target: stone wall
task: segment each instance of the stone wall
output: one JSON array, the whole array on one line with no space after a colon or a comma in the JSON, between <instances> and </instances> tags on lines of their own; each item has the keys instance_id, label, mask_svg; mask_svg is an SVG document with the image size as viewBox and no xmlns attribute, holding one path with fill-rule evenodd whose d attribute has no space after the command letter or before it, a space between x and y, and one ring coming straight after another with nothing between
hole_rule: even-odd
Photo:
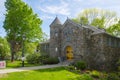
<instances>
[{"instance_id":1,"label":"stone wall","mask_svg":"<svg viewBox=\"0 0 120 80\"><path fill-rule=\"evenodd\" d=\"M60 49L61 45L61 31L62 25L58 24L51 26L50 29L50 56L53 57L58 57L59 56L61 52L61 47Z\"/></svg>"},{"instance_id":2,"label":"stone wall","mask_svg":"<svg viewBox=\"0 0 120 80\"><path fill-rule=\"evenodd\" d=\"M113 71L117 69L117 62L119 58L120 60L120 38L117 38L113 36L107 34L103 34L104 41L103 44L103 52L105 56L106 60L105 64L105 68L107 71L112 70L113 70Z\"/></svg>"},{"instance_id":3,"label":"stone wall","mask_svg":"<svg viewBox=\"0 0 120 80\"><path fill-rule=\"evenodd\" d=\"M102 68L101 65L103 65L104 60L103 47L103 38L101 34L96 34L98 35L92 35L90 38L89 44L90 42L89 46L90 52L86 57L85 59L87 62L89 67L93 69L101 69Z\"/></svg>"},{"instance_id":4,"label":"stone wall","mask_svg":"<svg viewBox=\"0 0 120 80\"><path fill-rule=\"evenodd\" d=\"M81 59L83 57L84 51L84 41L83 34L84 36L83 31L83 27L79 26L75 25L77 26L73 25L73 23L71 23L68 21L69 22L65 22L67 23L63 25L61 33L61 41L62 39L61 45L61 49L62 53L61 51L63 57L66 57L66 53L65 50L67 46L71 46L73 49L73 53L74 59Z\"/></svg>"},{"instance_id":5,"label":"stone wall","mask_svg":"<svg viewBox=\"0 0 120 80\"><path fill-rule=\"evenodd\" d=\"M88 63L90 68L95 69L104 70L108 71L115 70L117 66L116 63L120 57L120 51L119 53L120 47L120 46L113 47L109 45L109 41L108 42L109 38L115 39L113 40L116 40L116 42L120 42L120 39L118 38L113 37L105 33L100 33L98 34L92 35L91 38L91 46L90 44L91 48L91 51L89 55L88 54L88 58L86 58L86 60ZM112 40L110 43L113 44L114 44L114 43Z\"/></svg>"}]
</instances>

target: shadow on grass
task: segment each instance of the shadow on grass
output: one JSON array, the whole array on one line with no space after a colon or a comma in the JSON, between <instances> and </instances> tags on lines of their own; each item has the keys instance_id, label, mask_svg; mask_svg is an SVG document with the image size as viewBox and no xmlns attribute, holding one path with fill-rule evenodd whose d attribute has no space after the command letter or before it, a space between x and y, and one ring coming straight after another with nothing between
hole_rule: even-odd
<instances>
[{"instance_id":1,"label":"shadow on grass","mask_svg":"<svg viewBox=\"0 0 120 80\"><path fill-rule=\"evenodd\" d=\"M53 67L55 68L51 68L41 69L35 70L33 71L44 72L56 72L64 70L66 70L65 67Z\"/></svg>"},{"instance_id":2,"label":"shadow on grass","mask_svg":"<svg viewBox=\"0 0 120 80\"><path fill-rule=\"evenodd\" d=\"M21 68L22 66L22 61L16 61L12 62L8 61L6 63L6 67L9 68ZM24 67L31 67L36 66L40 66L42 64L30 64L25 61L24 63Z\"/></svg>"}]
</instances>

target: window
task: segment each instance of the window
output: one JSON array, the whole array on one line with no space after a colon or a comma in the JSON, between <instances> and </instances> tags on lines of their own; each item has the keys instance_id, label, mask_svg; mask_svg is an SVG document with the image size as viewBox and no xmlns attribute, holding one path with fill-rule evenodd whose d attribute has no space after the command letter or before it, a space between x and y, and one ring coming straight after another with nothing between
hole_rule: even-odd
<instances>
[{"instance_id":1,"label":"window","mask_svg":"<svg viewBox=\"0 0 120 80\"><path fill-rule=\"evenodd\" d=\"M114 43L114 47L117 47L117 40L115 38Z\"/></svg>"},{"instance_id":2,"label":"window","mask_svg":"<svg viewBox=\"0 0 120 80\"><path fill-rule=\"evenodd\" d=\"M56 31L55 34L56 38L58 35L58 33Z\"/></svg>"},{"instance_id":3,"label":"window","mask_svg":"<svg viewBox=\"0 0 120 80\"><path fill-rule=\"evenodd\" d=\"M56 53L58 50L57 46L55 49Z\"/></svg>"},{"instance_id":4,"label":"window","mask_svg":"<svg viewBox=\"0 0 120 80\"><path fill-rule=\"evenodd\" d=\"M44 46L46 51L47 47L46 44Z\"/></svg>"},{"instance_id":5,"label":"window","mask_svg":"<svg viewBox=\"0 0 120 80\"><path fill-rule=\"evenodd\" d=\"M108 45L111 46L112 46L112 42L111 38L108 38Z\"/></svg>"}]
</instances>

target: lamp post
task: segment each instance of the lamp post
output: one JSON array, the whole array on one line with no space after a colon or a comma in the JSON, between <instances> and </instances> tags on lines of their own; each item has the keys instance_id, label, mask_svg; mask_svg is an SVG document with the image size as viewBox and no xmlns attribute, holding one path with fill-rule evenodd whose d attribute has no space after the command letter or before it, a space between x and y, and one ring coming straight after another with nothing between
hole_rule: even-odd
<instances>
[{"instance_id":1,"label":"lamp post","mask_svg":"<svg viewBox=\"0 0 120 80\"><path fill-rule=\"evenodd\" d=\"M24 67L24 61L25 59L24 54L25 50L24 47L24 45L25 47L24 42L26 38L27 37L23 35L22 38L22 67Z\"/></svg>"}]
</instances>

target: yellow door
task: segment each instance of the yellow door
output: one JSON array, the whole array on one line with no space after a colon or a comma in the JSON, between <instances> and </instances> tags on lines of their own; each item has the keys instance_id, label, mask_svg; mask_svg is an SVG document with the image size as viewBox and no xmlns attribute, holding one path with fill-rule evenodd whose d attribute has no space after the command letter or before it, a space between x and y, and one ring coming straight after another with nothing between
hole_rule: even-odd
<instances>
[{"instance_id":1,"label":"yellow door","mask_svg":"<svg viewBox=\"0 0 120 80\"><path fill-rule=\"evenodd\" d=\"M73 51L72 47L68 46L67 48L66 46L66 56L68 60L74 59L73 58Z\"/></svg>"}]
</instances>

